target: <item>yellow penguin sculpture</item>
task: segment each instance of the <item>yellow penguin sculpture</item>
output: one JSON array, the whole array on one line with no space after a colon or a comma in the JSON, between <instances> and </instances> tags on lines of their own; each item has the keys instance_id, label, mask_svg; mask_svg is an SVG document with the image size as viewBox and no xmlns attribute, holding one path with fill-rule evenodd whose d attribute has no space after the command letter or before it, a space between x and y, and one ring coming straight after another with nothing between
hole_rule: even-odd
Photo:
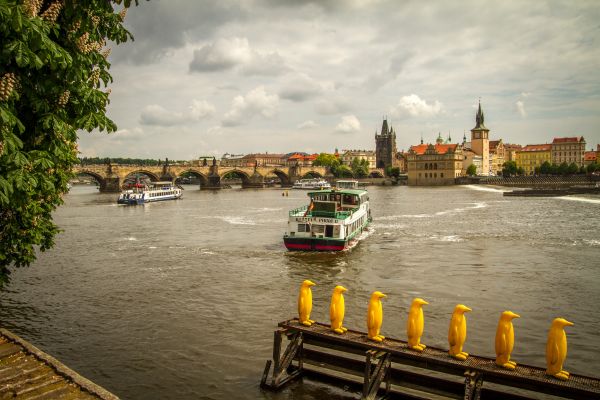
<instances>
[{"instance_id":1,"label":"yellow penguin sculpture","mask_svg":"<svg viewBox=\"0 0 600 400\"><path fill-rule=\"evenodd\" d=\"M567 380L569 377L569 372L563 370L563 364L567 354L567 342L566 335L564 331L564 326L573 326L574 324L562 318L555 318L552 323L549 331L546 349L546 355L547 367L546 374L551 375L562 380Z\"/></svg>"},{"instance_id":2,"label":"yellow penguin sculpture","mask_svg":"<svg viewBox=\"0 0 600 400\"><path fill-rule=\"evenodd\" d=\"M309 280L304 280L300 288L298 299L298 304L299 322L306 326L310 326L315 322L312 320L310 320L310 315L312 308L312 294L311 287L316 284Z\"/></svg>"},{"instance_id":3,"label":"yellow penguin sculpture","mask_svg":"<svg viewBox=\"0 0 600 400\"><path fill-rule=\"evenodd\" d=\"M347 328L343 327L343 322L345 314L345 303L343 293L348 290L344 287L339 285L334 288L333 293L331 298L330 309L331 330L339 334L344 334L347 330Z\"/></svg>"},{"instance_id":4,"label":"yellow penguin sculpture","mask_svg":"<svg viewBox=\"0 0 600 400\"><path fill-rule=\"evenodd\" d=\"M422 352L427 346L419 342L423 333L424 327L424 319L422 306L430 303L420 298L415 298L411 305L408 317L407 328L408 346L417 351Z\"/></svg>"},{"instance_id":5,"label":"yellow penguin sculpture","mask_svg":"<svg viewBox=\"0 0 600 400\"><path fill-rule=\"evenodd\" d=\"M496 365L513 370L516 366L516 362L509 360L514 346L514 331L512 321L515 318L520 318L520 316L510 311L504 311L501 315L498 324L495 339Z\"/></svg>"},{"instance_id":6,"label":"yellow penguin sculpture","mask_svg":"<svg viewBox=\"0 0 600 400\"><path fill-rule=\"evenodd\" d=\"M382 304L380 299L388 296L379 291L376 291L372 293L368 307L367 321L368 333L368 338L374 341L381 342L386 338L379 334L382 323L383 317L383 313Z\"/></svg>"},{"instance_id":7,"label":"yellow penguin sculpture","mask_svg":"<svg viewBox=\"0 0 600 400\"><path fill-rule=\"evenodd\" d=\"M450 348L449 351L450 356L462 361L463 361L468 357L468 353L461 351L466 340L466 319L465 312L471 312L470 308L462 304L458 304L455 308L452 316L449 328L448 339Z\"/></svg>"}]
</instances>

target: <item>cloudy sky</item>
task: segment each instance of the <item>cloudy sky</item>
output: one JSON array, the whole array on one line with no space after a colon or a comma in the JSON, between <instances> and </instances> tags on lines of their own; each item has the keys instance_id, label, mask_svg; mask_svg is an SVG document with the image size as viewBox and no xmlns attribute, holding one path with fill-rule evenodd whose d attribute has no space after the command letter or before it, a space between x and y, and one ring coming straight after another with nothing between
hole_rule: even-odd
<instances>
[{"instance_id":1,"label":"cloudy sky","mask_svg":"<svg viewBox=\"0 0 600 400\"><path fill-rule=\"evenodd\" d=\"M330 152L339 149L375 149L374 132L380 129L383 116L387 116L396 132L399 151L421 141L433 142L439 133L457 143L474 126L477 102L480 98L491 137L509 143L530 144L551 142L554 136L584 135L589 149L600 141L600 1L505 1L501 2L338 0L307 1L295 0L246 0L240 1L150 0L130 9L125 20L136 41L113 47L110 58L113 80L109 115L120 128L115 134L81 133L79 146L83 156L191 159L201 156L258 152L284 153L293 151Z\"/></svg>"}]
</instances>

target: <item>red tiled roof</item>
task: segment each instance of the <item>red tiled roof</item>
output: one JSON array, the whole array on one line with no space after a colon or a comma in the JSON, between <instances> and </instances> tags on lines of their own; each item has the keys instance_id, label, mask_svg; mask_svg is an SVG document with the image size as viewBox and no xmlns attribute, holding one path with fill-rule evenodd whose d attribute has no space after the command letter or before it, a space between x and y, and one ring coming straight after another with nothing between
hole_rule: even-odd
<instances>
[{"instance_id":1,"label":"red tiled roof","mask_svg":"<svg viewBox=\"0 0 600 400\"><path fill-rule=\"evenodd\" d=\"M597 160L597 153L594 151L589 151L584 153L584 160L587 161L593 161Z\"/></svg>"},{"instance_id":2,"label":"red tiled roof","mask_svg":"<svg viewBox=\"0 0 600 400\"><path fill-rule=\"evenodd\" d=\"M518 144L504 144L504 148L507 150L521 150L522 148L522 146Z\"/></svg>"},{"instance_id":3,"label":"red tiled roof","mask_svg":"<svg viewBox=\"0 0 600 400\"><path fill-rule=\"evenodd\" d=\"M490 151L494 151L498 145L501 141L502 140L496 140L492 141L489 141L489 149Z\"/></svg>"},{"instance_id":4,"label":"red tiled roof","mask_svg":"<svg viewBox=\"0 0 600 400\"><path fill-rule=\"evenodd\" d=\"M527 145L520 150L520 151L524 152L543 151L551 151L551 144L536 144L532 145Z\"/></svg>"},{"instance_id":5,"label":"red tiled roof","mask_svg":"<svg viewBox=\"0 0 600 400\"><path fill-rule=\"evenodd\" d=\"M445 154L449 152L454 153L458 145L456 144L435 144L434 147L437 154ZM419 144L421 145L411 146L410 149L418 155L423 155L429 146L429 144Z\"/></svg>"},{"instance_id":6,"label":"red tiled roof","mask_svg":"<svg viewBox=\"0 0 600 400\"><path fill-rule=\"evenodd\" d=\"M565 143L580 142L584 140L582 136L578 136L574 137L570 137L554 138L553 140L553 144L556 143Z\"/></svg>"}]
</instances>

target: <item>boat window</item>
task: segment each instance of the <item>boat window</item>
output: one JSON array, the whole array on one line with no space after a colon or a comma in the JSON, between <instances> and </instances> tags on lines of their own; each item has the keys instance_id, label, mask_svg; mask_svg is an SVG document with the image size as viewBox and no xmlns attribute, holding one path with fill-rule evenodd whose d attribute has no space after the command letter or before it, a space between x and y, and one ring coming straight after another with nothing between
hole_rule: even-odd
<instances>
[{"instance_id":1,"label":"boat window","mask_svg":"<svg viewBox=\"0 0 600 400\"><path fill-rule=\"evenodd\" d=\"M298 224L298 229L296 230L300 233L301 232L308 232L309 230L308 225L306 224Z\"/></svg>"}]
</instances>

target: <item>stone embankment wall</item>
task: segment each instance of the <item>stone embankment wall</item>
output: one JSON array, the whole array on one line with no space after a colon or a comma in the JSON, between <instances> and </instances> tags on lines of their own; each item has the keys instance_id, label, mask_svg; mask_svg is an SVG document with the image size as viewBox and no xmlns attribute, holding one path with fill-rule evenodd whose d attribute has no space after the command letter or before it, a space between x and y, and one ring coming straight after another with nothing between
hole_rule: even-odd
<instances>
[{"instance_id":1,"label":"stone embankment wall","mask_svg":"<svg viewBox=\"0 0 600 400\"><path fill-rule=\"evenodd\" d=\"M542 188L562 188L574 186L594 186L600 182L600 176L594 175L574 175L570 176L520 176L507 178L501 177L460 177L456 179L455 184L481 184L513 187Z\"/></svg>"}]
</instances>

